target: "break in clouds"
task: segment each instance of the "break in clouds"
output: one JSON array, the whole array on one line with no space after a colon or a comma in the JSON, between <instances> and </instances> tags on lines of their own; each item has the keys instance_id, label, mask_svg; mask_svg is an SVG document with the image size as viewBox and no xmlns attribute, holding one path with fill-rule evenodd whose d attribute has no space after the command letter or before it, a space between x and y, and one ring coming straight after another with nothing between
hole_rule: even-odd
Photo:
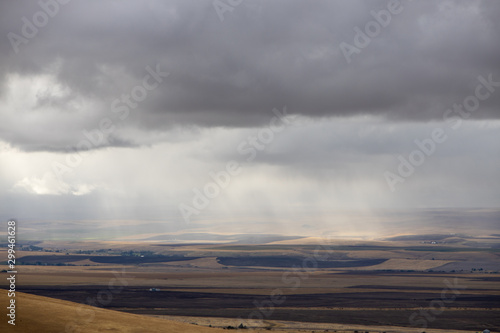
<instances>
[{"instance_id":1,"label":"break in clouds","mask_svg":"<svg viewBox=\"0 0 500 333\"><path fill-rule=\"evenodd\" d=\"M281 210L308 212L342 208L369 209L384 207L473 207L497 205L500 195L498 179L499 156L500 58L500 4L495 1L318 1L311 3L304 1L111 1L43 0L0 3L0 86L1 198L7 198L14 212L29 203L38 211L50 214L35 200L64 203L74 218L82 217L88 206L113 216L115 211L133 211L136 218L148 215L182 220L177 208L180 202L193 207L194 191L213 181L208 174L224 170L229 161L237 161L241 171L206 209L213 213L254 210L272 218ZM258 135L274 118L273 108L293 116L299 121L264 139ZM426 150L414 142L427 142ZM439 138L432 133L441 130Z\"/></svg>"}]
</instances>

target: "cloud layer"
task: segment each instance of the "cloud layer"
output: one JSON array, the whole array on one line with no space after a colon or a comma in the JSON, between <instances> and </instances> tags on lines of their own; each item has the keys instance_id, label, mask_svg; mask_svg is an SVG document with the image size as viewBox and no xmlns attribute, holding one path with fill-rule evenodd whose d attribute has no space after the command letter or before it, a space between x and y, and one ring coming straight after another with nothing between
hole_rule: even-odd
<instances>
[{"instance_id":1,"label":"cloud layer","mask_svg":"<svg viewBox=\"0 0 500 333\"><path fill-rule=\"evenodd\" d=\"M366 46L356 44L356 27L364 32L389 5L390 1L321 1L311 4L301 1L244 2L224 14L221 22L212 1L148 1L72 1L66 4L45 0L47 11L56 13L40 28L42 6L34 1L3 3L0 13L0 83L2 98L0 105L0 135L2 139L26 150L61 150L77 146L85 130L98 129L103 118L110 118L117 127L109 136L108 146L131 146L144 143L141 136L150 131L162 131L181 126L214 126L245 127L266 124L271 108L287 105L291 112L311 117L367 115L376 115L392 121L441 119L445 110L472 93L478 76L492 74L495 81L500 81L499 61L500 49L500 5L494 1L447 1L433 2L401 1L397 11ZM133 88L143 85L148 67L171 73L142 100L141 91ZM496 94L482 103L474 118L495 119L499 118L500 94ZM361 46L348 63L340 47L342 43ZM125 106L126 95L130 95L129 113L124 121L116 108ZM36 33L30 32L27 21L35 27ZM12 33L25 39L21 43ZM35 36L26 38L23 31ZM127 134L135 130L134 138Z\"/></svg>"},{"instance_id":2,"label":"cloud layer","mask_svg":"<svg viewBox=\"0 0 500 333\"><path fill-rule=\"evenodd\" d=\"M190 218L210 230L213 221L234 223L234 230L256 220L265 228L267 221L298 221L305 225L335 226L335 231L348 227L330 217L343 210L370 211L443 207L498 207L500 155L500 1L333 1L257 0L233 1L231 7L214 8L213 1L43 0L0 2L0 180L0 218L77 220L82 219L152 219L170 222L167 229L188 228L178 207L183 204L193 207L196 194L214 181L211 173L225 171L230 160L238 163L242 170L208 205ZM437 130L445 140L437 142L432 135Z\"/></svg>"}]
</instances>

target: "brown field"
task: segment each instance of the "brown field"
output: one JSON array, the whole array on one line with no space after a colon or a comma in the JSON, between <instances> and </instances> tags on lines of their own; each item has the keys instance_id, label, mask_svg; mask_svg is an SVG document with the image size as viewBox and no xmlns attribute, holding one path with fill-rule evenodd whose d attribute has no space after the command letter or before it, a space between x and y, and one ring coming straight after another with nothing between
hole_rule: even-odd
<instances>
[{"instance_id":1,"label":"brown field","mask_svg":"<svg viewBox=\"0 0 500 333\"><path fill-rule=\"evenodd\" d=\"M479 332L486 328L500 331L500 274L492 269L499 267L500 255L496 247L457 245L430 245L412 241L408 242L338 242L327 248L311 244L222 245L218 244L192 245L172 245L160 243L107 242L87 243L57 242L38 243L44 251L19 251L16 259L36 261L38 265L18 264L16 281L19 303L18 318L31 324L36 322L48 332L55 328L40 309L62 306L61 314L77 307L76 303L97 305L95 322L81 331L110 332L135 332L124 330L117 321L130 323L134 321L155 323L151 328L144 326L142 332L153 332L171 319L181 325L196 323L190 326L175 326L178 332L218 332L214 327L222 328L243 323L254 331L313 332L333 331L342 332ZM327 255L333 266L318 268L309 266L316 255ZM445 291L454 298L445 304L441 301ZM0 273L0 286L6 286L6 273ZM223 264L220 258L233 258L230 264ZM23 310L23 303L35 304L27 311ZM425 323L410 318L422 319L422 310L427 316ZM122 255L119 251L135 251L130 255ZM378 265L365 265L371 261L380 260ZM64 321L77 316L66 314ZM179 261L179 256L193 259ZM119 280L120 288L112 290ZM152 293L148 288L160 288ZM289 260L289 266L281 265ZM466 267L457 271L455 267Z\"/></svg>"},{"instance_id":2,"label":"brown field","mask_svg":"<svg viewBox=\"0 0 500 333\"><path fill-rule=\"evenodd\" d=\"M150 332L175 333L179 332L196 333L211 333L228 332L217 327L237 326L240 322L234 319L173 316L144 316L103 309L56 299L17 292L16 297L17 306L16 311L16 323L15 327L9 324L4 320L0 321L0 331L5 332L38 332L42 333L65 332L124 332L129 333ZM272 332L285 333L313 332L313 329L325 331L334 330L338 332L353 332L353 330L365 330L370 328L365 326L357 325L352 326L324 324L309 324L297 322L271 321L265 321L266 327L272 327ZM386 333L415 332L420 330L403 328L379 327L377 331L370 332L379 332L383 329ZM462 333L465 331L451 330L436 330L430 329L428 333ZM0 291L0 301L3 305L8 302L7 292ZM259 333L268 332L268 329L250 329L251 332Z\"/></svg>"},{"instance_id":3,"label":"brown field","mask_svg":"<svg viewBox=\"0 0 500 333\"><path fill-rule=\"evenodd\" d=\"M18 292L15 299L18 304L16 314L17 318L15 328L4 320L0 321L0 328L2 332L56 332L156 332L175 333L179 332L214 333L223 332L223 330L203 327L157 318L143 316L92 307L87 305L82 305L56 299L32 295ZM7 292L1 291L0 296L0 301L4 304L8 302ZM2 316L5 317L5 309Z\"/></svg>"}]
</instances>

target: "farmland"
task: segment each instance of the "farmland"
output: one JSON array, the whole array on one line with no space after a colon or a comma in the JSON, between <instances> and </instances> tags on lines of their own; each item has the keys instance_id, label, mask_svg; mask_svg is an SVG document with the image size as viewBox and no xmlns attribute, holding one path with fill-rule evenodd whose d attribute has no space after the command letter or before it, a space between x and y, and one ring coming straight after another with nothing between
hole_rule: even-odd
<instances>
[{"instance_id":1,"label":"farmland","mask_svg":"<svg viewBox=\"0 0 500 333\"><path fill-rule=\"evenodd\" d=\"M55 241L37 244L35 250L19 251L18 289L24 293L84 304L89 304L106 309L135 315L148 316L221 328L233 325L239 320L252 329L278 330L286 327L289 332L293 329L333 329L342 327L353 332L359 328L381 332L389 326L403 331L423 329L476 331L485 325L493 329L500 329L500 273L500 257L496 246L476 246L421 243L422 239L398 240L350 244L342 242L327 244L293 244L233 245L190 243L185 244L96 242L70 243Z\"/></svg>"}]
</instances>

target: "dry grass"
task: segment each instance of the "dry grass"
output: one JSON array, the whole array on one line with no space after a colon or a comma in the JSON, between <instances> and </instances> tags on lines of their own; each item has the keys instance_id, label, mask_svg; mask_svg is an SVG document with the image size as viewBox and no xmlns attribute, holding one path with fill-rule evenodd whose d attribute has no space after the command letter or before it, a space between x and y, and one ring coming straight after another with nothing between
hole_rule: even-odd
<instances>
[{"instance_id":1,"label":"dry grass","mask_svg":"<svg viewBox=\"0 0 500 333\"><path fill-rule=\"evenodd\" d=\"M233 319L193 317L165 316L161 318L138 315L103 309L50 298L16 292L16 323L15 327L7 323L5 306L3 307L0 328L0 332L35 332L39 333L70 332L89 332L160 333L179 333L183 332L204 333L220 333L228 331L219 328L200 326L205 325L219 326L238 325L238 321ZM373 332L404 333L420 332L420 329L389 327L379 327L375 328L358 325L347 325L270 321L265 321L265 327L272 327L272 332L304 333L316 330L337 330L337 332L351 332L358 330ZM448 330L439 330L427 329L428 333L463 333L466 331ZM0 304L7 304L9 299L6 291L2 290L0 294ZM270 332L267 330L259 328L247 331L257 333ZM198 323L195 326L189 323Z\"/></svg>"},{"instance_id":2,"label":"dry grass","mask_svg":"<svg viewBox=\"0 0 500 333\"><path fill-rule=\"evenodd\" d=\"M334 251L332 255L340 257L359 258L391 258L385 262L375 266L344 269L320 269L313 272L308 272L298 288L292 288L283 281L284 270L231 267L224 269L215 259L219 253L250 255L254 251L253 246L241 251L232 249L222 250L220 246L206 245L195 245L179 247L156 246L152 243L122 242L94 242L64 243L56 241L41 245L64 249L75 249L76 245L83 249L126 249L159 251L168 254L179 252L204 258L187 261L134 265L96 264L87 259L70 264L89 265L93 266L42 266L18 265L17 286L105 285L116 276L112 272L125 272L129 287L158 287L165 291L170 290L175 291L257 295L268 296L278 287L287 295L297 294L354 293L380 292L384 293L398 291L415 294L426 293L437 293L446 286L445 281L457 277L470 295L500 295L498 284L499 274L489 274L401 272L410 270L421 271L456 261L499 261L499 253L462 252L408 251L404 249ZM234 319L220 318L164 316L157 318L82 306L75 303L37 296L18 293L18 325L15 332L65 332L65 325L74 321L82 329L68 332L227 332L219 329L204 327L209 325L222 327L240 325ZM266 321L266 327L272 327L272 332L322 332L326 330L351 333L356 330L364 332L421 333L421 329L389 327L372 327L352 325ZM311 248L298 246L290 248L262 249L261 253L301 255L311 256ZM12 328L7 322L5 314L1 312L4 319L0 321L0 332L10 332ZM81 307L87 315L91 311L96 315L92 322L86 323L87 316L79 316L76 309ZM387 242L357 242L337 241L334 244L368 244L389 245ZM462 333L465 331L426 329L427 333ZM18 257L25 255L53 255L57 253L33 252L18 252ZM7 298L4 292L0 289L0 305L4 310ZM0 286L6 286L6 273L0 273ZM392 270L396 272L375 272L368 274L361 270ZM390 242L391 245L409 245L409 242ZM269 332L262 328L245 332ZM486 311L483 307L469 310ZM310 238L310 245L319 240ZM295 241L277 242L285 245ZM6 255L5 250L0 249L0 254ZM348 274L347 270L360 270ZM481 280L484 276L491 280ZM358 309L364 312L369 308Z\"/></svg>"},{"instance_id":3,"label":"dry grass","mask_svg":"<svg viewBox=\"0 0 500 333\"><path fill-rule=\"evenodd\" d=\"M351 270L413 270L422 271L438 267L454 261L440 260L423 260L401 259L390 259L385 262L378 265L355 268Z\"/></svg>"},{"instance_id":4,"label":"dry grass","mask_svg":"<svg viewBox=\"0 0 500 333\"><path fill-rule=\"evenodd\" d=\"M29 332L46 333L107 332L136 333L178 333L182 332L193 333L220 333L228 331L218 328L213 328L190 324L185 322L163 319L150 316L137 315L88 306L66 301L16 292L16 326L7 323L6 308L2 306L2 319L0 323L0 332ZM6 290L0 290L0 304L8 304L9 300ZM262 333L269 331L258 329L249 332ZM292 333L299 331L286 331ZM278 330L274 332L284 332Z\"/></svg>"},{"instance_id":5,"label":"dry grass","mask_svg":"<svg viewBox=\"0 0 500 333\"><path fill-rule=\"evenodd\" d=\"M5 332L80 332L127 332L134 333L151 332L176 333L181 332L212 333L224 332L223 330L213 329L155 318L148 317L103 309L50 298L16 292L16 323L15 328L6 322L6 308L2 306L2 319L0 323L0 331ZM3 290L0 294L1 304L7 304L8 300L7 293Z\"/></svg>"},{"instance_id":6,"label":"dry grass","mask_svg":"<svg viewBox=\"0 0 500 333\"><path fill-rule=\"evenodd\" d=\"M323 323L311 323L287 321L265 320L262 322L254 320L244 320L248 327L267 327L273 330L267 332L278 332L283 331L291 333L299 333L314 332L318 333L323 332L352 333L356 331L361 332L379 333L383 332L390 333L420 333L424 330L420 328L415 328L387 326L380 326L374 327L362 325L329 324ZM187 323L191 323L195 322L200 325L206 326L211 325L214 327L237 326L242 321L234 319L215 317L198 317L176 316L154 316L178 322ZM425 332L430 333L469 333L469 331L430 329L426 329ZM248 332L259 332L261 331L252 329Z\"/></svg>"}]
</instances>

